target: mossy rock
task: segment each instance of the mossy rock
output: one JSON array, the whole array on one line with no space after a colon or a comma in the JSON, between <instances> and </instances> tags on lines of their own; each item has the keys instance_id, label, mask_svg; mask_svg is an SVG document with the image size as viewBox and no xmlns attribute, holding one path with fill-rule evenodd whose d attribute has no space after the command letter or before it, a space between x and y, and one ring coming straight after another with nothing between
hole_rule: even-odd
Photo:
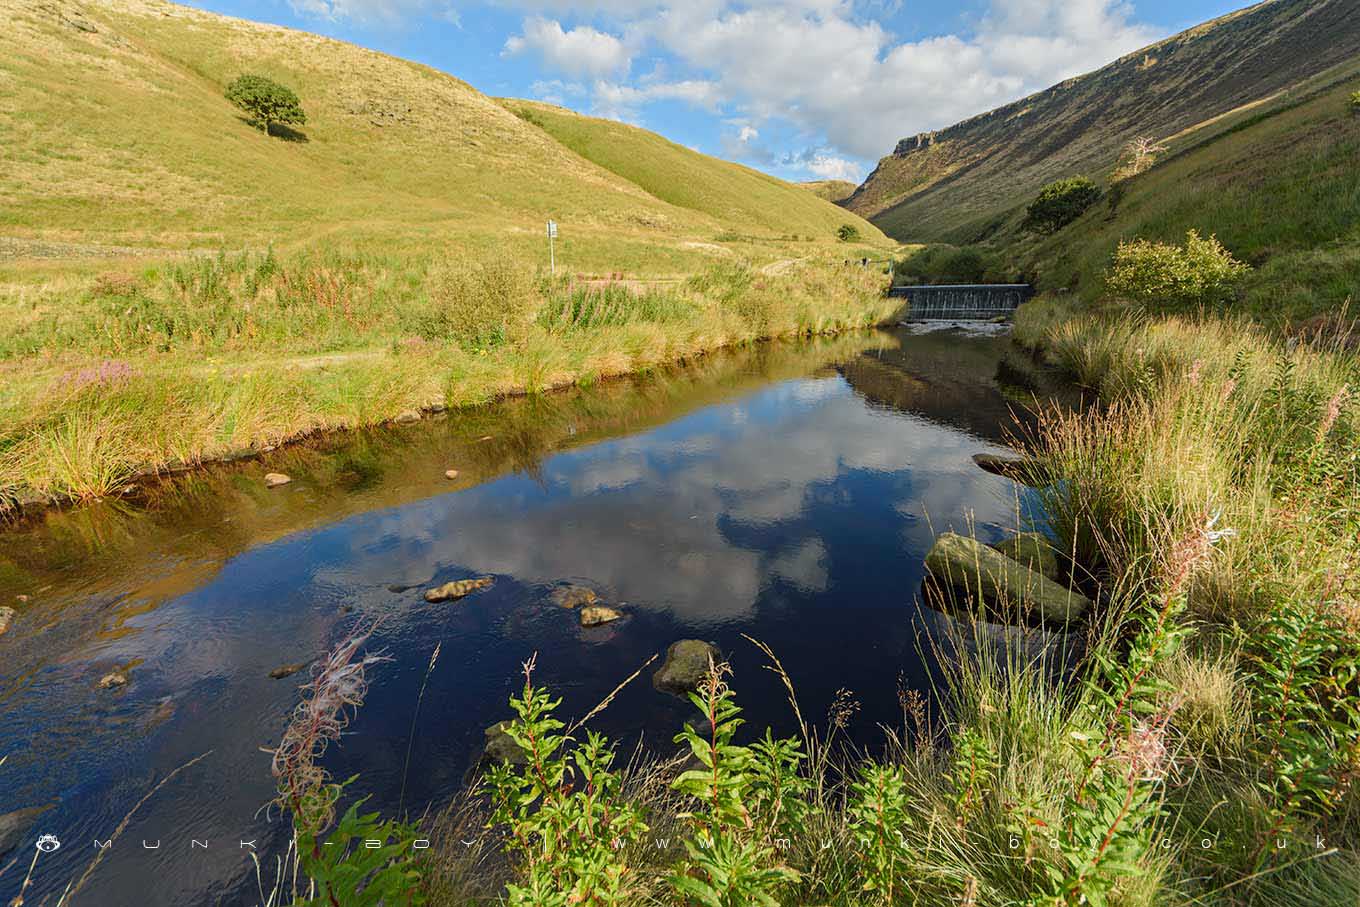
<instances>
[{"instance_id":1,"label":"mossy rock","mask_svg":"<svg viewBox=\"0 0 1360 907\"><path fill-rule=\"evenodd\" d=\"M1007 621L1018 614L1032 614L1051 624L1064 624L1083 617L1091 605L1091 601L1079 592L1064 586L972 538L947 532L940 535L924 561L930 576L940 586L966 591L968 599L980 600L988 606L988 617ZM956 611L963 610L951 595L941 595L941 604Z\"/></svg>"},{"instance_id":2,"label":"mossy rock","mask_svg":"<svg viewBox=\"0 0 1360 907\"><path fill-rule=\"evenodd\" d=\"M688 639L674 642L667 651L664 663L653 676L653 684L656 690L682 696L697 689L700 683L709 672L711 663L717 663L722 659L718 649L710 643L700 640Z\"/></svg>"},{"instance_id":3,"label":"mossy rock","mask_svg":"<svg viewBox=\"0 0 1360 907\"><path fill-rule=\"evenodd\" d=\"M999 552L1017 562L1037 571L1050 580L1059 581L1061 576L1060 565L1056 550L1046 536L1036 531L1018 534L993 546Z\"/></svg>"}]
</instances>

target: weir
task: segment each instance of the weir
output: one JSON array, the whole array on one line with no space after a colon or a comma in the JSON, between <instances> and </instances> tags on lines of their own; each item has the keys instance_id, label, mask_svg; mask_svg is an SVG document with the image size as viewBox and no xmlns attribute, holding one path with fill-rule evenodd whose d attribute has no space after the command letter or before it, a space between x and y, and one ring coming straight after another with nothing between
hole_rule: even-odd
<instances>
[{"instance_id":1,"label":"weir","mask_svg":"<svg viewBox=\"0 0 1360 907\"><path fill-rule=\"evenodd\" d=\"M988 320L1012 314L1017 307L1033 295L1033 288L1027 284L984 284L980 285L942 285L896 286L889 289L889 296L903 298L907 302L898 314L899 321L950 320Z\"/></svg>"}]
</instances>

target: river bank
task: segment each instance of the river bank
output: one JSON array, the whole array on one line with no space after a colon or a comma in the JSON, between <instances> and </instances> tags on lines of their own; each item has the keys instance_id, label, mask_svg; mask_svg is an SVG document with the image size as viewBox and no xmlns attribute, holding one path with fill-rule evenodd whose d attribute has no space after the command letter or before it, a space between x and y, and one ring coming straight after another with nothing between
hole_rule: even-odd
<instances>
[{"instance_id":1,"label":"river bank","mask_svg":"<svg viewBox=\"0 0 1360 907\"><path fill-rule=\"evenodd\" d=\"M740 344L774 338L826 334L878 324L891 316L896 305L883 297L886 276L828 259L789 261L760 268L731 263L671 284L536 278L512 262L423 262L396 274L388 261L304 256L280 262L270 253L174 263L140 276L102 275L84 288L68 288L69 303L8 300L16 327L3 345L6 386L0 406L0 509L41 508L49 503L117 495L138 477L185 470L207 462L242 458L327 431L418 419L424 414L633 373Z\"/></svg>"}]
</instances>

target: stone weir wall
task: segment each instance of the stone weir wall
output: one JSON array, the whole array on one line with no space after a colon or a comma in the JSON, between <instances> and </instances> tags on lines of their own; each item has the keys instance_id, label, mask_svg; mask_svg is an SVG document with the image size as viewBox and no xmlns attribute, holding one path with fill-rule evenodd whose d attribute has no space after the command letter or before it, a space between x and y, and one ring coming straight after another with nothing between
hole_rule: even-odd
<instances>
[{"instance_id":1,"label":"stone weir wall","mask_svg":"<svg viewBox=\"0 0 1360 907\"><path fill-rule=\"evenodd\" d=\"M1012 314L1017 307L1033 295L1033 288L1027 284L994 284L990 285L946 285L894 286L890 290L888 295L905 299L906 303L897 315L900 321L946 320L988 320Z\"/></svg>"}]
</instances>

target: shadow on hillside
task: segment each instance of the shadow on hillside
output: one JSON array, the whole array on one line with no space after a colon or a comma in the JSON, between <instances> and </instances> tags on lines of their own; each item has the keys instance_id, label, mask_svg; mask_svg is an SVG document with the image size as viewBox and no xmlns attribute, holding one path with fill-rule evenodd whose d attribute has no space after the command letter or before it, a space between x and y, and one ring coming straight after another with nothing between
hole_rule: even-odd
<instances>
[{"instance_id":1,"label":"shadow on hillside","mask_svg":"<svg viewBox=\"0 0 1360 907\"><path fill-rule=\"evenodd\" d=\"M301 143L306 143L310 141L306 133L283 124L272 124L267 132L268 136L290 142ZM241 122L256 128L256 123L243 115L236 118Z\"/></svg>"}]
</instances>

